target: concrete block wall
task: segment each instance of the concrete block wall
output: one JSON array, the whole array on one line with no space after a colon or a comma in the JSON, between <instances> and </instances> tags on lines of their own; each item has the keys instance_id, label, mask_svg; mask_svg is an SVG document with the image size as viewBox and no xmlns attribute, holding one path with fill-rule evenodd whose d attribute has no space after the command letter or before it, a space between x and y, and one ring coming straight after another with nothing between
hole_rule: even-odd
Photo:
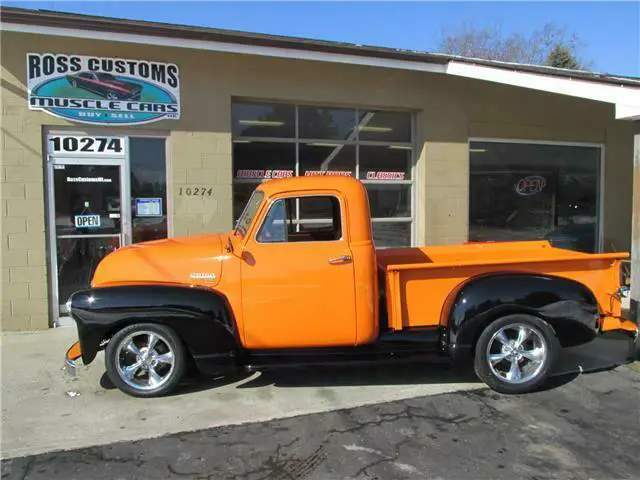
<instances>
[{"instance_id":1,"label":"concrete block wall","mask_svg":"<svg viewBox=\"0 0 640 480\"><path fill-rule=\"evenodd\" d=\"M173 234L178 236L230 230L232 222L232 182L231 159L231 135L227 133L207 133L173 132L170 139L171 149L170 171L172 204ZM186 187L202 186L213 189L211 196L186 196Z\"/></svg>"},{"instance_id":2,"label":"concrete block wall","mask_svg":"<svg viewBox=\"0 0 640 480\"><path fill-rule=\"evenodd\" d=\"M47 267L45 235L44 174L40 125L32 119L25 107L26 94L20 80L3 66L2 73L3 84L8 85L1 90L0 103L2 118L0 125L0 186L1 218L0 239L2 243L0 263L2 270L2 284L1 299L2 305L0 327L4 330L35 330L49 328L48 316Z\"/></svg>"}]
</instances>

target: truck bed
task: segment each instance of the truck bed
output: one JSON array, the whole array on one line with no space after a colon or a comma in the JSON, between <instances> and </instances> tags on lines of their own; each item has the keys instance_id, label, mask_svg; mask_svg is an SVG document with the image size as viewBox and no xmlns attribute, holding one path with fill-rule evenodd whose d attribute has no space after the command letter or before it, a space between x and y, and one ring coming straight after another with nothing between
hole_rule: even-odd
<instances>
[{"instance_id":1,"label":"truck bed","mask_svg":"<svg viewBox=\"0 0 640 480\"><path fill-rule=\"evenodd\" d=\"M556 248L546 241L466 244L465 245L386 249L377 251L378 267L386 277L386 298L389 329L398 331L407 328L446 325L447 318L442 318L448 296L473 277L490 273L537 273L572 279L582 283L594 293L603 314L620 317L621 313L620 300L613 295L619 284L619 260L629 257L627 253L590 254Z\"/></svg>"}]
</instances>

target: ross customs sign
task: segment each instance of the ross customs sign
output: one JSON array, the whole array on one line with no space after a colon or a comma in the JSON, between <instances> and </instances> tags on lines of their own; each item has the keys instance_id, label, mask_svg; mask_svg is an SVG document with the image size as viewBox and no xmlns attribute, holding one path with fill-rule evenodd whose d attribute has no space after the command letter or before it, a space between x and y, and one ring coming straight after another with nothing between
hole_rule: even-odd
<instances>
[{"instance_id":1,"label":"ross customs sign","mask_svg":"<svg viewBox=\"0 0 640 480\"><path fill-rule=\"evenodd\" d=\"M179 70L176 65L147 61L60 54L27 53L28 102L30 110L43 110L55 116L78 122L102 125L127 125L147 123L165 119L180 119Z\"/></svg>"}]
</instances>

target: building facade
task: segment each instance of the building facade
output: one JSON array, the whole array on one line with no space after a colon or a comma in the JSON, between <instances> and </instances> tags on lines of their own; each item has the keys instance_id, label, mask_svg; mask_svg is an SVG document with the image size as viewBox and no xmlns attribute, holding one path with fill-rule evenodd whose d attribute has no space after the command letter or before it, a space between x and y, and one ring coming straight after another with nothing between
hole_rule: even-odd
<instances>
[{"instance_id":1,"label":"building facade","mask_svg":"<svg viewBox=\"0 0 640 480\"><path fill-rule=\"evenodd\" d=\"M86 287L99 260L115 248L137 242L230 229L255 186L268 179L300 175L349 175L363 180L369 193L375 242L378 248L485 241L548 239L558 246L585 251L630 251L632 234L634 123L618 118L615 101L589 98L468 76L447 74L452 59L412 55L397 58L384 49L342 51L339 44L236 34L200 29L3 8L2 47L2 330L35 330L65 324L66 300L73 291ZM535 71L522 74L603 87L615 93L622 87L637 97L640 81L629 79L568 78L555 72ZM296 222L323 222L312 214L297 212ZM502 72L505 67L483 65L476 68Z\"/></svg>"}]
</instances>

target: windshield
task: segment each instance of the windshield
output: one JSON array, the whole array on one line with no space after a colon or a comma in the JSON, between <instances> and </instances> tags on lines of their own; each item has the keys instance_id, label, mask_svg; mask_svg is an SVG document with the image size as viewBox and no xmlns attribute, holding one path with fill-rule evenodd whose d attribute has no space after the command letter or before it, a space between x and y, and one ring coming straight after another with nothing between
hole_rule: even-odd
<instances>
[{"instance_id":1,"label":"windshield","mask_svg":"<svg viewBox=\"0 0 640 480\"><path fill-rule=\"evenodd\" d=\"M243 237L246 235L247 231L253 220L264 197L264 193L259 190L255 190L246 205L240 217L237 222L235 231L234 233Z\"/></svg>"},{"instance_id":2,"label":"windshield","mask_svg":"<svg viewBox=\"0 0 640 480\"><path fill-rule=\"evenodd\" d=\"M97 75L99 80L115 80L115 76L114 78L113 75L104 73L101 73Z\"/></svg>"}]
</instances>

